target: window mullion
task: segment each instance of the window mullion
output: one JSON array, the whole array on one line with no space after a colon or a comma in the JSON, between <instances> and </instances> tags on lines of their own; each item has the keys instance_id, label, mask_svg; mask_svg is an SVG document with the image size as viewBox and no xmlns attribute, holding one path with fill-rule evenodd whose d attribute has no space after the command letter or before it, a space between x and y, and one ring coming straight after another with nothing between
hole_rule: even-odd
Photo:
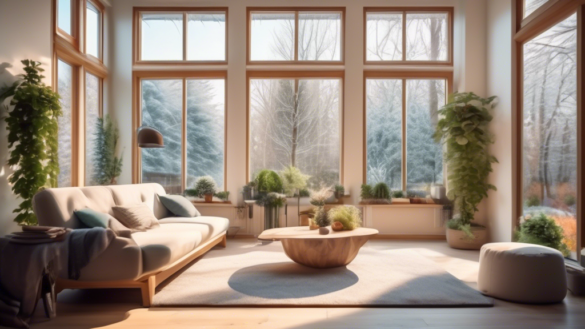
<instances>
[{"instance_id":1,"label":"window mullion","mask_svg":"<svg viewBox=\"0 0 585 329\"><path fill-rule=\"evenodd\" d=\"M406 114L406 79L402 79L402 146L402 190L406 192L407 186L406 182L407 176L407 171L406 173L407 168L406 137L407 132L406 131L406 119L407 121Z\"/></svg>"},{"instance_id":2,"label":"window mullion","mask_svg":"<svg viewBox=\"0 0 585 329\"><path fill-rule=\"evenodd\" d=\"M295 11L295 29L294 34L295 32L294 45L294 61L297 62L298 60L299 36L300 38L299 29L299 11Z\"/></svg>"},{"instance_id":3,"label":"window mullion","mask_svg":"<svg viewBox=\"0 0 585 329\"><path fill-rule=\"evenodd\" d=\"M402 61L406 61L406 13L405 10L402 14Z\"/></svg>"},{"instance_id":4,"label":"window mullion","mask_svg":"<svg viewBox=\"0 0 585 329\"><path fill-rule=\"evenodd\" d=\"M187 32L188 34L187 20L188 16L186 12L184 12L183 15L183 61L186 61L187 59Z\"/></svg>"},{"instance_id":5,"label":"window mullion","mask_svg":"<svg viewBox=\"0 0 585 329\"><path fill-rule=\"evenodd\" d=\"M182 91L183 89L182 96L182 141L181 145L182 155L181 178L181 188L183 192L186 188L186 181L187 173L186 175L187 159L187 144L186 146L187 136L187 79L183 77L182 84Z\"/></svg>"}]
</instances>

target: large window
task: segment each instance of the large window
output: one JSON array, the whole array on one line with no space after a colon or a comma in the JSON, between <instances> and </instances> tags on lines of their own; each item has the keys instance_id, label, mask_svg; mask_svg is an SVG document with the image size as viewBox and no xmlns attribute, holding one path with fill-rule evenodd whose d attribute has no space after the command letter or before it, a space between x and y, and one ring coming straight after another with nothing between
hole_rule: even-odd
<instances>
[{"instance_id":1,"label":"large window","mask_svg":"<svg viewBox=\"0 0 585 329\"><path fill-rule=\"evenodd\" d=\"M249 178L253 178L261 169L281 170L288 166L295 166L310 177L308 186L315 188L339 184L341 177L341 170L342 82L341 75L336 73L337 76L307 77L286 75L283 71L282 77L268 77L259 72L251 74L249 82Z\"/></svg>"},{"instance_id":2,"label":"large window","mask_svg":"<svg viewBox=\"0 0 585 329\"><path fill-rule=\"evenodd\" d=\"M97 119L101 115L103 91L102 84L107 77L107 69L102 61L103 27L103 21L105 9L99 1L89 0L54 0L56 9L54 18L55 30L54 38L53 83L55 89L60 95L63 108L63 116L59 118L59 159L60 173L58 179L58 186L80 186L93 184L92 175L94 170L93 153L95 149L95 131Z\"/></svg>"},{"instance_id":3,"label":"large window","mask_svg":"<svg viewBox=\"0 0 585 329\"><path fill-rule=\"evenodd\" d=\"M227 8L203 8L195 10L176 10L172 9L166 10L154 8L135 8L136 40L139 40L135 61L140 63L157 62L211 62L224 63L227 59Z\"/></svg>"},{"instance_id":4,"label":"large window","mask_svg":"<svg viewBox=\"0 0 585 329\"><path fill-rule=\"evenodd\" d=\"M426 195L430 192L430 186L435 183L443 184L443 175L442 146L434 141L433 136L438 119L438 109L445 104L450 75L445 73L444 77L428 78L408 78L385 76L384 72L366 72L365 90L366 104L366 160L365 179L369 185L384 181L392 190L406 190Z\"/></svg>"},{"instance_id":5,"label":"large window","mask_svg":"<svg viewBox=\"0 0 585 329\"><path fill-rule=\"evenodd\" d=\"M544 213L552 217L564 230L565 242L573 253L572 257L576 257L577 231L577 149L578 145L577 136L577 14L573 15L556 24L523 45L523 122L522 126L523 200L523 214Z\"/></svg>"},{"instance_id":6,"label":"large window","mask_svg":"<svg viewBox=\"0 0 585 329\"><path fill-rule=\"evenodd\" d=\"M336 62L341 63L343 59L343 23L345 11L343 8L311 9L304 10L292 9L285 9L249 8L248 13L249 26L248 37L248 62Z\"/></svg>"},{"instance_id":7,"label":"large window","mask_svg":"<svg viewBox=\"0 0 585 329\"><path fill-rule=\"evenodd\" d=\"M365 8L365 29L366 33L365 48L365 62L382 63L441 63L452 64L452 32L453 8L422 8Z\"/></svg>"},{"instance_id":8,"label":"large window","mask_svg":"<svg viewBox=\"0 0 585 329\"><path fill-rule=\"evenodd\" d=\"M524 2L524 17L528 16L534 12L539 8L545 4L545 3L550 0L523 0Z\"/></svg>"},{"instance_id":9,"label":"large window","mask_svg":"<svg viewBox=\"0 0 585 329\"><path fill-rule=\"evenodd\" d=\"M57 91L60 96L62 111L62 115L58 119L58 158L60 171L58 177L58 187L65 187L72 186L72 152L73 148L72 141L72 109L74 105L75 92L74 87L75 82L74 69L71 65L61 60L58 60L57 71Z\"/></svg>"},{"instance_id":10,"label":"large window","mask_svg":"<svg viewBox=\"0 0 585 329\"><path fill-rule=\"evenodd\" d=\"M102 92L101 83L101 79L92 74L87 72L85 76L85 159L85 186L95 185L95 181L93 179L94 174L96 143L96 138L98 118L102 115L101 104L101 98Z\"/></svg>"},{"instance_id":11,"label":"large window","mask_svg":"<svg viewBox=\"0 0 585 329\"><path fill-rule=\"evenodd\" d=\"M141 181L161 183L168 193L181 194L185 188L191 188L197 177L208 175L213 177L220 189L225 185L225 72L200 72L199 76L171 78L150 78L148 71L136 74L140 84L140 125L154 127L163 135L165 147L157 149L141 149Z\"/></svg>"}]
</instances>

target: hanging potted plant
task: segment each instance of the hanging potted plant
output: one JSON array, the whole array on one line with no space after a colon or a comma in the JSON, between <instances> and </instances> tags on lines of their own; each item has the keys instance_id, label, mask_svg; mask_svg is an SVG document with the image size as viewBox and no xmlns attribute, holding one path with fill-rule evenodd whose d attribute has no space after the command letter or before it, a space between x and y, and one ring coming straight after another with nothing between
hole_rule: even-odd
<instances>
[{"instance_id":1,"label":"hanging potted plant","mask_svg":"<svg viewBox=\"0 0 585 329\"><path fill-rule=\"evenodd\" d=\"M498 162L496 158L488 154L488 145L493 143L493 138L488 131L488 125L492 118L490 111L493 109L495 96L487 98L482 98L472 93L456 93L450 96L450 102L439 110L440 119L434 136L437 141L442 141L444 145L444 160L447 166L448 178L448 188L447 197L454 202L456 215L448 221L447 240L451 247L459 249L479 249L487 240L487 230L483 226L473 223L474 217L478 205L487 195L488 190L496 190L496 187L488 183L487 179L492 169L492 163Z\"/></svg>"},{"instance_id":2,"label":"hanging potted plant","mask_svg":"<svg viewBox=\"0 0 585 329\"><path fill-rule=\"evenodd\" d=\"M198 178L197 179L193 189L189 189L185 190L185 195L190 196L198 197L200 198L204 198L206 203L211 203L214 195L217 191L216 183L212 177L208 176L203 176Z\"/></svg>"}]
</instances>

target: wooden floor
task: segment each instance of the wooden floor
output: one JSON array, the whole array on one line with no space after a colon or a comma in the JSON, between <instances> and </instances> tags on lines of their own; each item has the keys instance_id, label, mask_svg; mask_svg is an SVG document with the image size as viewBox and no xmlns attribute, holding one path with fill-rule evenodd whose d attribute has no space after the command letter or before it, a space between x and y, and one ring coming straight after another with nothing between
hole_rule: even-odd
<instances>
[{"instance_id":1,"label":"wooden floor","mask_svg":"<svg viewBox=\"0 0 585 329\"><path fill-rule=\"evenodd\" d=\"M533 329L568 328L585 328L585 298L577 298L569 294L563 304L540 306L520 305L497 300L493 308L252 308L155 308L145 309L140 307L140 292L136 290L107 290L63 291L58 298L58 317L49 321L43 318L41 304L32 323L32 328L211 328L217 329L230 328L425 328L527 328ZM478 252L454 250L441 241L406 241L375 240L368 242L367 247L383 249L412 249L431 259L472 287L476 286L478 267ZM228 240L228 248L244 248L257 242L255 240ZM217 248L212 253L221 253L223 249Z\"/></svg>"}]
</instances>

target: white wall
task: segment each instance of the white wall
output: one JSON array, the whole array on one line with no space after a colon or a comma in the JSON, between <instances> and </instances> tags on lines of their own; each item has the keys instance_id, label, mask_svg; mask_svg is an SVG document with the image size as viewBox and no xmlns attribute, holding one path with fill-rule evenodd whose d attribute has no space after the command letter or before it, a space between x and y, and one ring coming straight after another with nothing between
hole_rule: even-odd
<instances>
[{"instance_id":1,"label":"white wall","mask_svg":"<svg viewBox=\"0 0 585 329\"><path fill-rule=\"evenodd\" d=\"M296 0L293 6L346 6L345 87L344 120L344 185L350 189L354 203L359 201L359 187L362 183L363 173L363 69L363 6L455 6L455 62L459 64L455 69L455 84L457 90L473 90L481 94L485 93L485 0L397 0L393 1L371 0L360 1L350 0L322 0L317 3L312 0ZM214 1L173 0L164 2L164 6L229 6L228 39L228 65L204 69L228 69L227 87L228 91L227 104L228 129L227 144L227 187L233 202L237 201L238 192L246 182L246 108L245 81L246 71L245 55L246 39L246 6L290 6L292 2L288 0L218 0ZM110 92L110 107L121 128L121 142L124 149L124 167L119 183L131 183L131 143L133 131L127 128L132 127L132 7L137 6L161 6L161 0L126 0L113 2L112 13L111 41Z\"/></svg>"},{"instance_id":2,"label":"white wall","mask_svg":"<svg viewBox=\"0 0 585 329\"><path fill-rule=\"evenodd\" d=\"M20 61L24 59L31 59L39 61L43 64L45 78L44 81L47 85L51 85L51 56L52 52L51 7L51 0L0 0L0 86L13 83L16 75L24 73ZM13 194L7 180L12 171L6 164L8 157L6 125L2 119L0 123L0 237L18 228L13 221L15 215L11 212L20 202Z\"/></svg>"},{"instance_id":3,"label":"white wall","mask_svg":"<svg viewBox=\"0 0 585 329\"><path fill-rule=\"evenodd\" d=\"M490 183L496 186L499 190L490 192L487 201L490 233L493 241L511 241L513 221L512 198L513 200L512 187L512 97L511 93L512 65L512 0L489 0L487 7L487 30L489 31L487 39L487 94L498 96L499 103L494 112L494 118L491 125L496 141L489 151L500 161L494 167L494 171L490 177Z\"/></svg>"}]
</instances>

